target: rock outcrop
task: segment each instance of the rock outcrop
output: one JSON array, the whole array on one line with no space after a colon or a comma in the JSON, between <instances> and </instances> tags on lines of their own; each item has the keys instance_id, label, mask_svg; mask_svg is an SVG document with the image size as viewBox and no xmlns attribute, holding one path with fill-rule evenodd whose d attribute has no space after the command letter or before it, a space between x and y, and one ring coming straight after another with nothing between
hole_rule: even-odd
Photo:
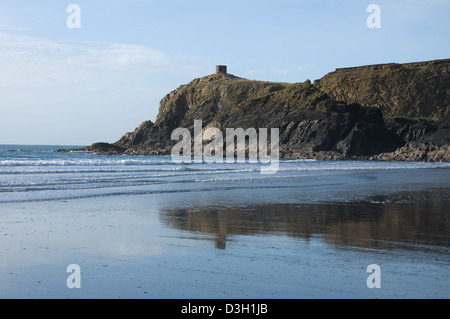
<instances>
[{"instance_id":1,"label":"rock outcrop","mask_svg":"<svg viewBox=\"0 0 450 319\"><path fill-rule=\"evenodd\" d=\"M180 126L193 131L194 120L202 120L203 128L216 127L224 132L226 128L280 128L280 155L285 158L346 159L402 160L415 161L450 161L450 122L449 118L450 100L450 59L400 65L396 64L378 65L336 70L312 84L308 81L301 83L279 83L248 80L224 73L214 74L197 79L172 91L161 100L159 112L155 122L145 121L133 132L127 133L114 144L97 143L84 149L102 154L139 154L146 155L169 154L175 142L171 140L171 132Z\"/></svg>"},{"instance_id":2,"label":"rock outcrop","mask_svg":"<svg viewBox=\"0 0 450 319\"><path fill-rule=\"evenodd\" d=\"M450 113L450 59L401 64L386 64L337 69L315 82L315 85L328 94L331 98L348 103L357 103L361 105L379 107L385 117L425 118L431 120L441 120L444 115Z\"/></svg>"}]
</instances>

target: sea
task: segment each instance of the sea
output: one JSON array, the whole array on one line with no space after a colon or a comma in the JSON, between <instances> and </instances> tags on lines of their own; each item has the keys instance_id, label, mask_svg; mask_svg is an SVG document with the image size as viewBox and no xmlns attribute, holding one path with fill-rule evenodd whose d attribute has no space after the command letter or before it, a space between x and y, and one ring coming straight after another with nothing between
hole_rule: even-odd
<instances>
[{"instance_id":1,"label":"sea","mask_svg":"<svg viewBox=\"0 0 450 319\"><path fill-rule=\"evenodd\" d=\"M274 298L450 298L450 163L355 161L282 160L275 174L262 174L263 163L174 163L169 156L100 155L79 151L55 152L59 149L75 149L80 146L0 145L0 298L13 298ZM70 264L80 264L85 278L81 289L67 289L65 267ZM376 264L381 270L381 287L368 287L369 266Z\"/></svg>"},{"instance_id":2,"label":"sea","mask_svg":"<svg viewBox=\"0 0 450 319\"><path fill-rule=\"evenodd\" d=\"M380 191L384 194L401 190L411 190L437 186L437 187L450 186L449 174L450 163L377 162L373 161L326 161L304 160L281 160L276 174L261 174L261 169L269 165L258 163L228 163L175 164L169 156L123 156L97 155L87 152L78 151L70 152L54 152L60 149L74 149L80 146L46 146L0 145L0 203L64 200L81 198L164 193L224 192L235 190L256 190L274 194L278 201L287 202L347 201L363 198L369 195L377 195ZM383 185L380 190L378 186L372 187L379 176L383 176ZM258 196L256 202L267 201Z\"/></svg>"}]
</instances>

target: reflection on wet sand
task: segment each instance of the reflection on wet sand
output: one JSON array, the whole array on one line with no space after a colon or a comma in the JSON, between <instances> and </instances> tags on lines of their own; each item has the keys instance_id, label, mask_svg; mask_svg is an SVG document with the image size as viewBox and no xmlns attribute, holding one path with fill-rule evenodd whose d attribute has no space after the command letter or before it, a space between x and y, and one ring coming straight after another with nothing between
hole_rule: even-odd
<instances>
[{"instance_id":1,"label":"reflection on wet sand","mask_svg":"<svg viewBox=\"0 0 450 319\"><path fill-rule=\"evenodd\" d=\"M450 213L448 209L450 201L449 189L434 189L429 191L409 193L399 193L394 195L373 197L363 201L314 204L267 204L258 206L218 207L209 207L166 210L161 213L161 220L171 227L196 233L209 234L214 238L216 248L225 249L227 240L230 236L245 235L278 234L297 237L307 240L313 236L321 236L325 241L343 248L348 247L375 249L445 250L450 246Z\"/></svg>"}]
</instances>

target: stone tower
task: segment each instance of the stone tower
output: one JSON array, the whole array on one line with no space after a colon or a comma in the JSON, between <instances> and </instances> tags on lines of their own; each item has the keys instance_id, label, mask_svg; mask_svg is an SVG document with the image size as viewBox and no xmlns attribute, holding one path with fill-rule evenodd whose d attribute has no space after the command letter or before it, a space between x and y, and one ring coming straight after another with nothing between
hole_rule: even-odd
<instances>
[{"instance_id":1,"label":"stone tower","mask_svg":"<svg viewBox=\"0 0 450 319\"><path fill-rule=\"evenodd\" d=\"M227 66L223 65L217 65L216 68L216 73L219 74L227 74Z\"/></svg>"}]
</instances>

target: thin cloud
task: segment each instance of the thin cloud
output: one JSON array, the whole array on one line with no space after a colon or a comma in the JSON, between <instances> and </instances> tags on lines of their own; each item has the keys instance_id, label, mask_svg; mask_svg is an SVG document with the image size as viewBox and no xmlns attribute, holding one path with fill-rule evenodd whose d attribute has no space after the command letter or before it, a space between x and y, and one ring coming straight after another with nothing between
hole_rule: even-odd
<instances>
[{"instance_id":1,"label":"thin cloud","mask_svg":"<svg viewBox=\"0 0 450 319\"><path fill-rule=\"evenodd\" d=\"M10 33L0 32L0 85L22 85L26 83L36 85L75 83L85 82L89 78L97 77L104 72L112 71L122 73L144 73L149 76L163 73L185 71L192 72L192 70L205 69L206 65L202 59L176 55L171 56L161 51L142 45L129 44L110 42L78 41L60 41Z\"/></svg>"}]
</instances>

